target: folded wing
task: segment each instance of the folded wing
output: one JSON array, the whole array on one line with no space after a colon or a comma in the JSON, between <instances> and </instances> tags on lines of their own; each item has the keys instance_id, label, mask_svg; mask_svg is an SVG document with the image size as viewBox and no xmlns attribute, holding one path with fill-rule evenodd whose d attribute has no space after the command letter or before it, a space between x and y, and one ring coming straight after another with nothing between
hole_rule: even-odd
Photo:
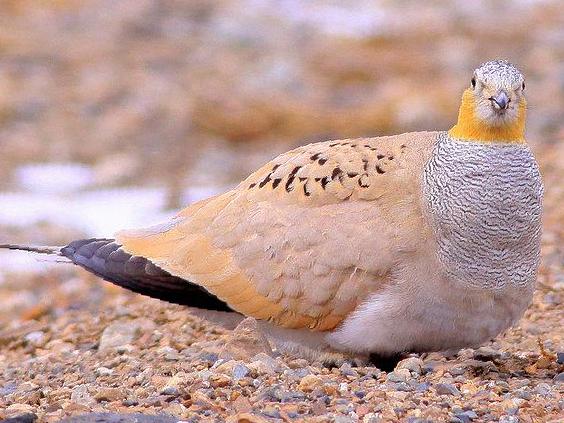
<instances>
[{"instance_id":1,"label":"folded wing","mask_svg":"<svg viewBox=\"0 0 564 423\"><path fill-rule=\"evenodd\" d=\"M393 281L393 273L400 254L408 254L416 248L418 229L424 226L420 202L420 182L424 164L431 153L437 133L411 133L390 137L334 141L308 145L279 156L254 173L233 190L190 206L167 224L142 230L124 231L116 235L117 240L129 254L145 257L170 274L199 285L238 312L260 319L270 320L284 327L329 330L336 326L367 297Z\"/></svg>"}]
</instances>

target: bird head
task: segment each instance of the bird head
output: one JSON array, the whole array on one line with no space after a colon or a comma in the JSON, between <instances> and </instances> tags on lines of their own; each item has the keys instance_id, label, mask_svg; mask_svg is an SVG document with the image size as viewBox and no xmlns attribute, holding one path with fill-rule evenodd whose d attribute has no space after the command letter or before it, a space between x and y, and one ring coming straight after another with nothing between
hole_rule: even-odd
<instances>
[{"instance_id":1,"label":"bird head","mask_svg":"<svg viewBox=\"0 0 564 423\"><path fill-rule=\"evenodd\" d=\"M516 67L504 60L496 60L484 63L475 70L468 87L464 92L461 104L457 123L449 132L452 137L464 140L483 142L501 142L520 143L524 142L526 103L524 95L525 84L523 75Z\"/></svg>"}]
</instances>

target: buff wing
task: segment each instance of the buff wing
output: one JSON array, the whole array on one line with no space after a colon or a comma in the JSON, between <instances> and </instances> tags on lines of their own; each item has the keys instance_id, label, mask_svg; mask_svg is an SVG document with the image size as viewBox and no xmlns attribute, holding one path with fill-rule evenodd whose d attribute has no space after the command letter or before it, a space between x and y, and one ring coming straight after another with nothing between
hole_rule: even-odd
<instances>
[{"instance_id":1,"label":"buff wing","mask_svg":"<svg viewBox=\"0 0 564 423\"><path fill-rule=\"evenodd\" d=\"M421 176L436 139L437 133L411 133L388 137L335 141L307 145L279 156L254 173L233 190L190 206L167 224L147 229L121 232L116 235L117 240L129 254L146 258L173 275L199 285L238 312L291 328L308 327L317 330L329 330L335 327L367 297L393 281L393 272L402 255L415 251L425 223L421 210Z\"/></svg>"}]
</instances>

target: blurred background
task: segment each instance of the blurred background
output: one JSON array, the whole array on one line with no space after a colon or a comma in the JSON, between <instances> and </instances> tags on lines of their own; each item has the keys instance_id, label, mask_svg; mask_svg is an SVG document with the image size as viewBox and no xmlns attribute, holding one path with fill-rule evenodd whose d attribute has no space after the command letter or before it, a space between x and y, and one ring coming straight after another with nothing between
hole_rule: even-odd
<instances>
[{"instance_id":1,"label":"blurred background","mask_svg":"<svg viewBox=\"0 0 564 423\"><path fill-rule=\"evenodd\" d=\"M311 0L1 0L0 9L0 241L61 245L77 237L110 236L117 229L152 224L170 216L179 207L230 188L262 163L290 148L311 142L335 138L382 135L417 130L447 129L455 123L461 92L469 85L473 69L482 62L494 58L510 59L526 73L529 106L528 139L541 164L547 189L544 243L545 265L559 267L553 276L564 282L562 272L564 144L564 2L557 0L471 1ZM0 286L6 308L37 304L53 267L26 254L0 253ZM50 285L79 292L74 269L65 268L71 282ZM38 272L43 276L30 279L28 292L22 275Z\"/></svg>"}]
</instances>

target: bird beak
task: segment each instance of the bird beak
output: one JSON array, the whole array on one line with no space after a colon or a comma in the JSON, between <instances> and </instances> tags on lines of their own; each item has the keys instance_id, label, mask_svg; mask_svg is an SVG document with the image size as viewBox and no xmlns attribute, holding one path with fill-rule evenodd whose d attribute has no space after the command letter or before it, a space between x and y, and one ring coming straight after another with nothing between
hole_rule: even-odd
<instances>
[{"instance_id":1,"label":"bird beak","mask_svg":"<svg viewBox=\"0 0 564 423\"><path fill-rule=\"evenodd\" d=\"M496 95L489 98L489 99L492 103L495 109L500 110L505 110L509 107L510 100L505 91L501 91Z\"/></svg>"}]
</instances>

